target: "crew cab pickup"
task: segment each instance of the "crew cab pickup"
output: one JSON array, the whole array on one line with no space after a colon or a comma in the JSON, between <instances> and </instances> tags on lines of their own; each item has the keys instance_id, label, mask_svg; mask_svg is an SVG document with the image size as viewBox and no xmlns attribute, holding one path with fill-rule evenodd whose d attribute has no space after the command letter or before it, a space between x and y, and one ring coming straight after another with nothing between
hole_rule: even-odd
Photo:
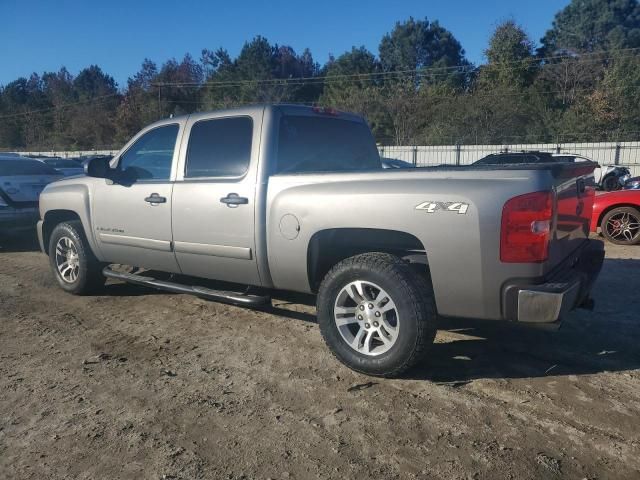
<instances>
[{"instance_id":1,"label":"crew cab pickup","mask_svg":"<svg viewBox=\"0 0 640 480\"><path fill-rule=\"evenodd\" d=\"M105 283L105 276L176 292L189 293L220 301L256 307L270 300L267 293L275 289L317 294L318 325L327 344L338 359L355 370L372 375L396 376L426 356L435 334L438 315L539 324L556 325L570 309L590 302L589 292L603 262L603 243L587 238L594 197L593 163L556 162L549 164L383 169L373 136L362 117L325 108L265 105L190 115L158 121L139 132L112 160L94 159L86 167L87 176L59 181L47 187L40 197L39 240L61 288L76 295L93 292ZM211 289L193 281L194 277L241 284L242 288ZM113 264L137 267L125 272Z\"/></svg>"}]
</instances>

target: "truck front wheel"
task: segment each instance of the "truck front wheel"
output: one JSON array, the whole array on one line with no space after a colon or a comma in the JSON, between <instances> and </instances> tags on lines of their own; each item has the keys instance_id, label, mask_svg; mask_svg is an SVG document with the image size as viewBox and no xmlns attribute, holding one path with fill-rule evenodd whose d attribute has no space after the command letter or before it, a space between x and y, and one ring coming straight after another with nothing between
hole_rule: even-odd
<instances>
[{"instance_id":1,"label":"truck front wheel","mask_svg":"<svg viewBox=\"0 0 640 480\"><path fill-rule=\"evenodd\" d=\"M317 299L318 321L323 338L333 353L342 363L355 370L368 375L390 377L397 376L423 359L433 341L436 331L436 310L431 286L428 280L397 256L381 253L367 253L345 259L332 268L322 281Z\"/></svg>"},{"instance_id":2,"label":"truck front wheel","mask_svg":"<svg viewBox=\"0 0 640 480\"><path fill-rule=\"evenodd\" d=\"M49 258L52 270L57 281L61 288L70 293L80 295L92 293L105 284L105 278L101 272L102 265L94 256L86 239L82 225L79 221L68 221L55 226L51 234L49 244Z\"/></svg>"}]
</instances>

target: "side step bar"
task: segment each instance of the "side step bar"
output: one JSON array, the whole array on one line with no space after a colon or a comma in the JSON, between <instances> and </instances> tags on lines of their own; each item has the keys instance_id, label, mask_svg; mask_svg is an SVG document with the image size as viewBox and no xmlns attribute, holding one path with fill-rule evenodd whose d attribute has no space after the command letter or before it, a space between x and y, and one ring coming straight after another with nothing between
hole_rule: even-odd
<instances>
[{"instance_id":1,"label":"side step bar","mask_svg":"<svg viewBox=\"0 0 640 480\"><path fill-rule=\"evenodd\" d=\"M210 300L219 302L245 306L258 306L270 303L272 299L268 296L250 295L227 291L210 289L204 287L183 285L178 283L155 279L156 278L136 274L117 272L106 266L102 272L105 277L117 279L125 282L168 291L175 293L189 294Z\"/></svg>"}]
</instances>

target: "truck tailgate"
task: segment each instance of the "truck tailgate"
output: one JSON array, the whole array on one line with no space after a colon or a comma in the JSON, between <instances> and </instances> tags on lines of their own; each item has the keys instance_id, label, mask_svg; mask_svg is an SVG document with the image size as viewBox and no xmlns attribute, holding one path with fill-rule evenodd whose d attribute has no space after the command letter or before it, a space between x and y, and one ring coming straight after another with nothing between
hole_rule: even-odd
<instances>
[{"instance_id":1,"label":"truck tailgate","mask_svg":"<svg viewBox=\"0 0 640 480\"><path fill-rule=\"evenodd\" d=\"M595 195L595 184L593 175L595 164L588 162L565 165L553 172L555 181L555 202L553 228L549 248L548 268L553 268L568 257L588 239L590 228L590 224Z\"/></svg>"}]
</instances>

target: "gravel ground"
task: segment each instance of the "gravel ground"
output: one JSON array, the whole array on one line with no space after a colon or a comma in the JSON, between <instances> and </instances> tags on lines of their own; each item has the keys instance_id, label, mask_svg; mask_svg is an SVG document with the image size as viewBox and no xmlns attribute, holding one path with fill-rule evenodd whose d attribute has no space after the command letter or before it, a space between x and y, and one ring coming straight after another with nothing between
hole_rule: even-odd
<instances>
[{"instance_id":1,"label":"gravel ground","mask_svg":"<svg viewBox=\"0 0 640 480\"><path fill-rule=\"evenodd\" d=\"M102 296L73 297L56 288L45 256L37 252L28 238L1 246L0 252L0 479L88 478L212 479L405 478L575 478L579 479L640 478L640 322L638 292L640 285L640 248L607 246L607 259L595 291L596 311L574 311L558 333L457 321L443 321L429 361L399 380L374 379L352 372L333 359L322 342L314 316L313 300L305 297L278 298L268 311L254 311L117 283L109 285Z\"/></svg>"}]
</instances>

